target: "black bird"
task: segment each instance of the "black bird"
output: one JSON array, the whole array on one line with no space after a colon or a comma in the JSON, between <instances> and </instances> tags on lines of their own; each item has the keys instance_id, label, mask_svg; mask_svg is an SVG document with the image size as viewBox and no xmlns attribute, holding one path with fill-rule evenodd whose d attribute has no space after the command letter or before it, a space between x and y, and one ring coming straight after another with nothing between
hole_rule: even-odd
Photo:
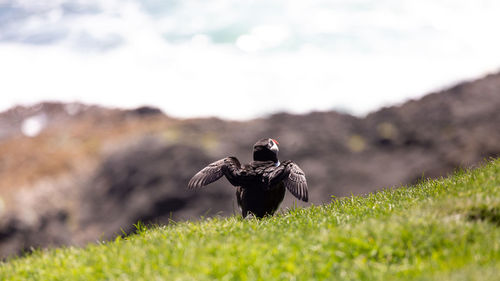
<instances>
[{"instance_id":1,"label":"black bird","mask_svg":"<svg viewBox=\"0 0 500 281\"><path fill-rule=\"evenodd\" d=\"M297 198L306 202L308 201L308 191L307 184L304 172L293 162L288 160L281 163L278 159L278 143L275 139L266 138L258 141L253 148L253 162L242 166L236 157L227 157L212 163L204 168L191 178L188 185L188 189L197 189L209 184L225 176L231 184L237 188L236 192L237 202L244 218L250 213L259 218L272 215L278 208L284 198L286 189L287 189Z\"/></svg>"}]
</instances>

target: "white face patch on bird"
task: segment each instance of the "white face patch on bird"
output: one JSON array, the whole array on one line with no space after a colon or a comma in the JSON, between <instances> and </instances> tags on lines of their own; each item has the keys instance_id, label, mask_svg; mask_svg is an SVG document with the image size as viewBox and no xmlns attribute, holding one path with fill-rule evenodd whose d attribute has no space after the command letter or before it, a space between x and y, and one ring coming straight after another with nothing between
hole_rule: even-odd
<instances>
[{"instance_id":1,"label":"white face patch on bird","mask_svg":"<svg viewBox=\"0 0 500 281\"><path fill-rule=\"evenodd\" d=\"M278 146L278 142L277 141L273 139L268 139L270 140L269 145L270 148L269 149L274 152L277 153L279 150Z\"/></svg>"}]
</instances>

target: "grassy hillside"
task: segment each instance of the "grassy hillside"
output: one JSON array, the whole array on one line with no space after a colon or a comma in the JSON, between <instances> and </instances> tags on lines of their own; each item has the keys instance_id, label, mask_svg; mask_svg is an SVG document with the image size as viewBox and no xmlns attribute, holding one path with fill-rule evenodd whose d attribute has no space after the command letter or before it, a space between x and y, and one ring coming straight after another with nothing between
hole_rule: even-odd
<instances>
[{"instance_id":1,"label":"grassy hillside","mask_svg":"<svg viewBox=\"0 0 500 281\"><path fill-rule=\"evenodd\" d=\"M500 256L500 160L496 160L478 169L460 173L445 179L427 181L415 186L383 191L365 196L339 199L328 205L290 210L274 217L261 220L242 220L237 217L207 219L197 222L185 222L148 229L140 228L137 234L124 239L119 237L113 242L90 245L84 249L68 248L37 252L27 257L10 260L0 266L0 280L262 280L448 280L499 280Z\"/></svg>"}]
</instances>

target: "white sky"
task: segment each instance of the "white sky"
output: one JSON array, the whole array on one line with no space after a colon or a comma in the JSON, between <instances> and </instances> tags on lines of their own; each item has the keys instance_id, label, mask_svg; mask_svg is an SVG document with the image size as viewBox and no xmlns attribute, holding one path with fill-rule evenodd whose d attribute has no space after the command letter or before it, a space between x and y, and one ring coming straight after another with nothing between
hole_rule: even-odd
<instances>
[{"instance_id":1,"label":"white sky","mask_svg":"<svg viewBox=\"0 0 500 281\"><path fill-rule=\"evenodd\" d=\"M396 0L280 1L248 0L240 1L220 0L212 1L190 0L177 1L141 0L72 1L56 0L0 0L0 111L17 104L31 104L45 100L70 102L75 101L122 107L149 105L157 106L170 115L182 117L216 116L233 119L247 119L279 111L300 113L315 110L341 109L357 114L364 114L385 105L398 103L450 85L464 79L477 78L489 72L500 70L500 0Z\"/></svg>"}]
</instances>

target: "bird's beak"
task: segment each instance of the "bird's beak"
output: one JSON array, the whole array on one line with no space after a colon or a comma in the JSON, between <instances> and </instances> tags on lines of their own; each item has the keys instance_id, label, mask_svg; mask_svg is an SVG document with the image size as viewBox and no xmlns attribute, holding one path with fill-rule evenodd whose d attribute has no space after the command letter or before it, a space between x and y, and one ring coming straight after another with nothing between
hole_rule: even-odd
<instances>
[{"instance_id":1,"label":"bird's beak","mask_svg":"<svg viewBox=\"0 0 500 281\"><path fill-rule=\"evenodd\" d=\"M273 139L271 139L273 143L272 148L271 146L270 150L275 152L276 154L279 150L278 146L278 142Z\"/></svg>"}]
</instances>

